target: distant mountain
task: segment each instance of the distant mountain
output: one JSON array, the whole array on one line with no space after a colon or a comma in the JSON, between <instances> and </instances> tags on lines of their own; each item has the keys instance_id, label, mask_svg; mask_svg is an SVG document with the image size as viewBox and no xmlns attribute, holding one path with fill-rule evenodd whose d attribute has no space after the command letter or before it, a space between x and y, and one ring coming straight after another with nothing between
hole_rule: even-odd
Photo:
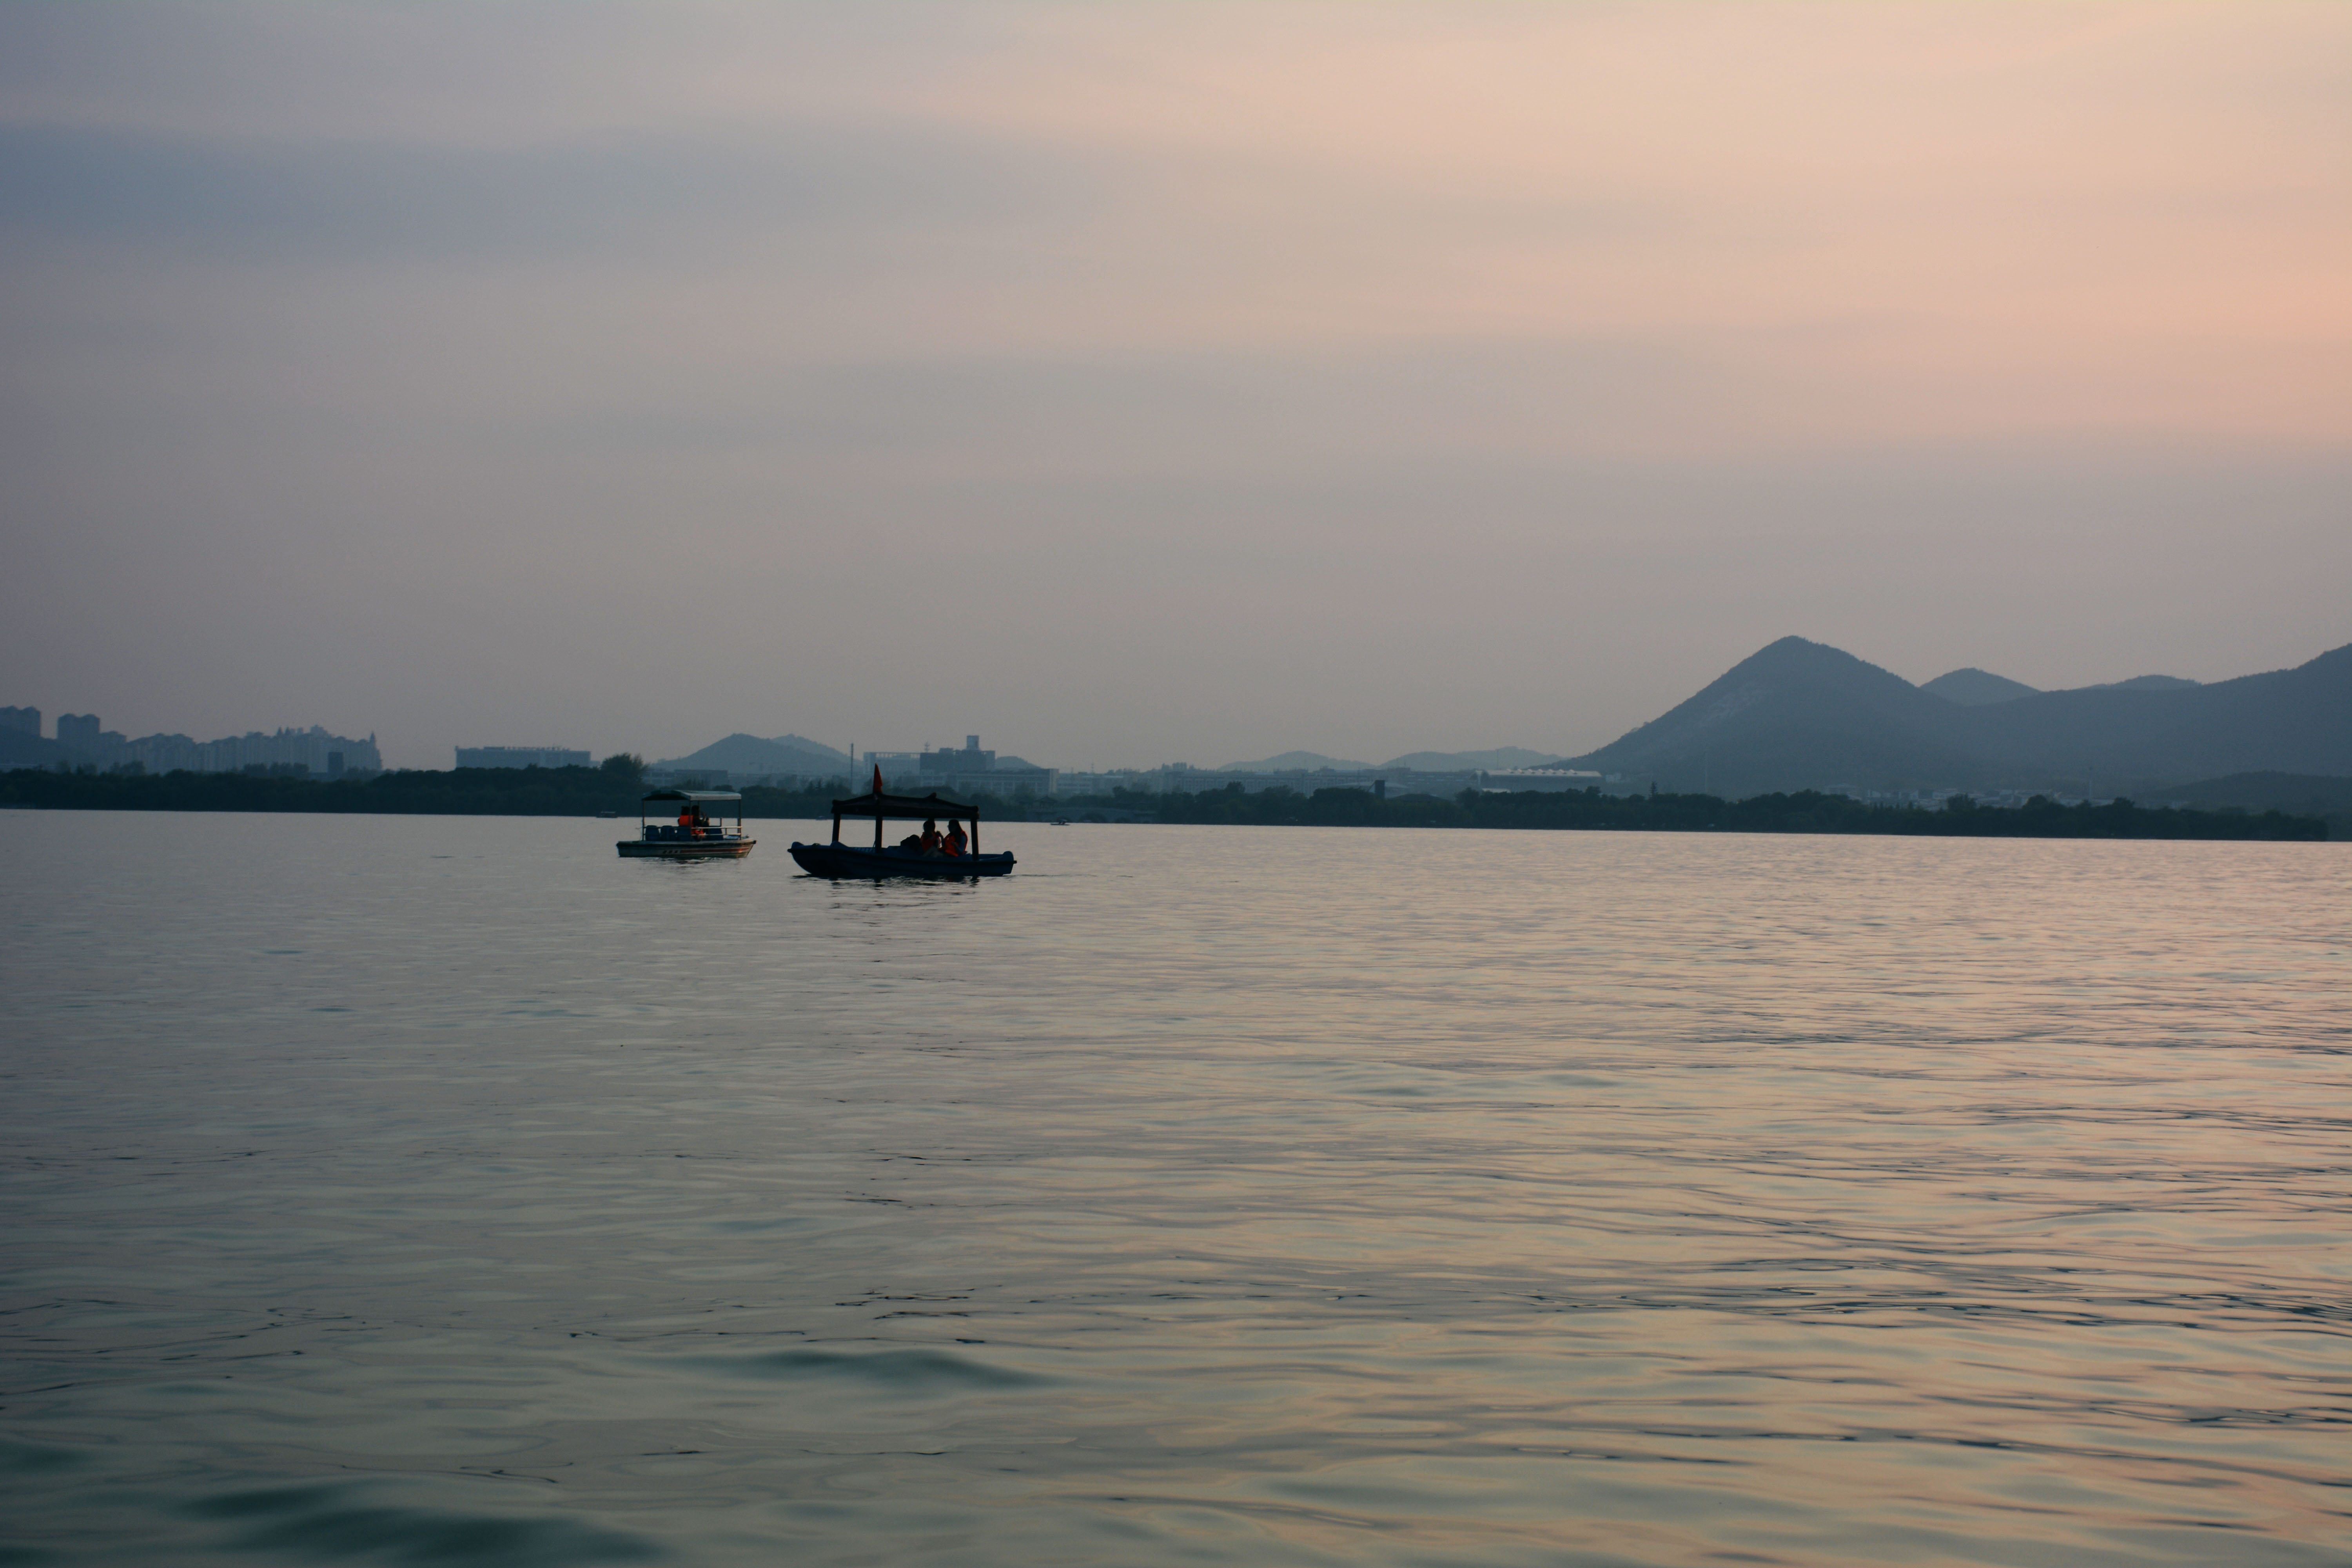
<instances>
[{"instance_id":1,"label":"distant mountain","mask_svg":"<svg viewBox=\"0 0 2352 1568\"><path fill-rule=\"evenodd\" d=\"M764 774L847 775L851 765L847 753L793 734L762 740L739 731L682 758L664 760L654 766L687 771L698 768L727 771L731 776L754 777Z\"/></svg>"},{"instance_id":2,"label":"distant mountain","mask_svg":"<svg viewBox=\"0 0 2352 1568\"><path fill-rule=\"evenodd\" d=\"M1366 771L1371 766L1368 763L1334 758L1305 751L1291 751L1256 762L1228 763L1216 772L1266 772L1313 771L1328 768L1337 771Z\"/></svg>"},{"instance_id":3,"label":"distant mountain","mask_svg":"<svg viewBox=\"0 0 2352 1568\"><path fill-rule=\"evenodd\" d=\"M2276 809L2294 814L2325 816L2352 812L2352 777L2304 775L2277 772L2254 772L2179 784L2168 791L2169 799L2184 800L2192 805L2219 807L2238 806L2252 811Z\"/></svg>"},{"instance_id":4,"label":"distant mountain","mask_svg":"<svg viewBox=\"0 0 2352 1568\"><path fill-rule=\"evenodd\" d=\"M1950 731L1970 710L1926 692L1894 674L1832 647L1790 636L1768 646L1671 710L1601 750L1570 761L1572 766L1658 780L1662 788L1740 796L1843 784L1879 788L1890 781L1958 784L1975 777L1974 757Z\"/></svg>"},{"instance_id":5,"label":"distant mountain","mask_svg":"<svg viewBox=\"0 0 2352 1568\"><path fill-rule=\"evenodd\" d=\"M1456 772L1536 767L1559 760L1555 753L1538 752L1513 745L1483 751L1458 752L1419 752L1394 758L1380 765L1384 768L1432 772Z\"/></svg>"},{"instance_id":6,"label":"distant mountain","mask_svg":"<svg viewBox=\"0 0 2352 1568\"><path fill-rule=\"evenodd\" d=\"M2130 782L2194 780L2259 771L2325 775L2352 775L2352 644L2294 668L2206 684L2147 684L2147 678L2116 685L2052 692L1989 709L1960 710L1967 742L1988 763L2012 773L2037 771L2059 776L2085 773L2118 787Z\"/></svg>"},{"instance_id":7,"label":"distant mountain","mask_svg":"<svg viewBox=\"0 0 2352 1568\"><path fill-rule=\"evenodd\" d=\"M1919 689L1963 706L1984 706L2037 694L2038 689L1970 667L1950 671L1923 684Z\"/></svg>"},{"instance_id":8,"label":"distant mountain","mask_svg":"<svg viewBox=\"0 0 2352 1568\"><path fill-rule=\"evenodd\" d=\"M2296 816L2318 816L2327 822L2329 837L2337 841L2352 840L2352 778L2296 774L2276 772L2255 772L2177 785L2144 804L2161 805L2182 799L2193 806L2226 808L2235 806L2255 813L2274 809Z\"/></svg>"},{"instance_id":9,"label":"distant mountain","mask_svg":"<svg viewBox=\"0 0 2352 1568\"><path fill-rule=\"evenodd\" d=\"M2098 794L2151 789L2174 781L2268 770L2305 774L2352 775L2352 645L2318 657L2301 667L2205 685L2138 683L2032 694L1970 707L1928 691L1842 651L1791 637L1765 647L1671 711L1570 764L1658 781L1662 788L1738 795L1844 784L1864 787L2032 788L2081 786Z\"/></svg>"},{"instance_id":10,"label":"distant mountain","mask_svg":"<svg viewBox=\"0 0 2352 1568\"><path fill-rule=\"evenodd\" d=\"M2197 687L2202 684L2192 679L2162 675L2147 675L2117 682L2108 683L2084 689L2112 690L2163 690L2182 689Z\"/></svg>"}]
</instances>

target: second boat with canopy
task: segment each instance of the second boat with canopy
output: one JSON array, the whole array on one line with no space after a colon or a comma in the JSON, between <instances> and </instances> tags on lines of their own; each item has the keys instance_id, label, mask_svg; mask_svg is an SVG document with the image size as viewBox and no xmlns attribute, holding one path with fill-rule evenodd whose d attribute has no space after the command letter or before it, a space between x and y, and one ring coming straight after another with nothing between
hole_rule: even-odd
<instances>
[{"instance_id":1,"label":"second boat with canopy","mask_svg":"<svg viewBox=\"0 0 2352 1568\"><path fill-rule=\"evenodd\" d=\"M803 869L814 875L837 878L902 876L956 879L1007 874L1016 860L1009 851L986 856L979 852L979 809L933 794L923 797L887 794L878 766L875 770L872 788L866 795L832 802L833 833L830 844L792 843L788 852ZM970 847L961 853L885 843L885 823L892 819L971 823ZM842 821L869 817L875 821L872 848L843 843Z\"/></svg>"}]
</instances>

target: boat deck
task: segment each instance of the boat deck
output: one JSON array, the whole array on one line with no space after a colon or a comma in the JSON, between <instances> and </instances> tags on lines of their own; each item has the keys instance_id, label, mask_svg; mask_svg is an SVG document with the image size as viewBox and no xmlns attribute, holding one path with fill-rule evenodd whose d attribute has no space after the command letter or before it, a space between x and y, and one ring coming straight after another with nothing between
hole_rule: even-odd
<instances>
[{"instance_id":1,"label":"boat deck","mask_svg":"<svg viewBox=\"0 0 2352 1568\"><path fill-rule=\"evenodd\" d=\"M1010 852L951 857L892 846L877 850L837 844L807 844L793 842L788 850L796 863L811 874L827 877L870 878L905 876L956 879L1007 874L1014 868L1015 858Z\"/></svg>"}]
</instances>

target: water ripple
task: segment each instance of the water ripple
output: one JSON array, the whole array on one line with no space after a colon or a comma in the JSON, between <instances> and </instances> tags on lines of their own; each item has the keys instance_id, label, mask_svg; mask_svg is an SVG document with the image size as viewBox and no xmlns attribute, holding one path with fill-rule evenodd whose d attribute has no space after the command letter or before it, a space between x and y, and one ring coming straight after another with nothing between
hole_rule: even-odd
<instances>
[{"instance_id":1,"label":"water ripple","mask_svg":"<svg viewBox=\"0 0 2352 1568\"><path fill-rule=\"evenodd\" d=\"M0 843L13 919L1 954L0 1556L25 1563L243 1562L1685 1564L2313 1565L2343 1562L2342 1447L2352 1418L2352 859L2342 846L2038 844L1004 826L1024 873L984 887L835 887L760 858L692 871L619 862L591 822L108 816L95 837L61 814L12 815Z\"/></svg>"}]
</instances>

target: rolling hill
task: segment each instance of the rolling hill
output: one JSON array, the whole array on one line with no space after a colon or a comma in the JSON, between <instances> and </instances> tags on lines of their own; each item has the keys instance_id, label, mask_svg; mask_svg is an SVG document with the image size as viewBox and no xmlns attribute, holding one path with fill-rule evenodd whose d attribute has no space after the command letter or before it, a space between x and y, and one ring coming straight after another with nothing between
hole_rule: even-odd
<instances>
[{"instance_id":1,"label":"rolling hill","mask_svg":"<svg viewBox=\"0 0 2352 1568\"><path fill-rule=\"evenodd\" d=\"M683 758L664 760L654 766L686 771L696 769L725 770L733 777L747 778L776 774L812 776L848 776L851 763L846 753L791 733L767 740L737 731Z\"/></svg>"},{"instance_id":2,"label":"rolling hill","mask_svg":"<svg viewBox=\"0 0 2352 1568\"><path fill-rule=\"evenodd\" d=\"M1260 772L1316 771L1325 769L1346 772L1358 772L1369 769L1371 763L1335 758L1307 751L1294 750L1255 762L1228 763L1218 772Z\"/></svg>"},{"instance_id":3,"label":"rolling hill","mask_svg":"<svg viewBox=\"0 0 2352 1568\"><path fill-rule=\"evenodd\" d=\"M1658 781L1660 788L1736 795L1846 784L1868 788L2059 789L2102 794L2146 792L2181 781L2261 771L2324 775L2352 775L2352 645L2294 668L2203 685L2147 681L2022 695L1969 705L1938 695L1840 650L1791 636L1768 646L1668 712L1570 764Z\"/></svg>"},{"instance_id":4,"label":"rolling hill","mask_svg":"<svg viewBox=\"0 0 2352 1568\"><path fill-rule=\"evenodd\" d=\"M1919 689L1964 706L1988 705L2038 694L2038 689L1973 668L1963 668L1923 683Z\"/></svg>"},{"instance_id":5,"label":"rolling hill","mask_svg":"<svg viewBox=\"0 0 2352 1568\"><path fill-rule=\"evenodd\" d=\"M1537 767L1558 760L1556 753L1539 752L1514 745L1478 751L1456 752L1419 752L1394 758L1379 765L1383 768L1443 773Z\"/></svg>"}]
</instances>

